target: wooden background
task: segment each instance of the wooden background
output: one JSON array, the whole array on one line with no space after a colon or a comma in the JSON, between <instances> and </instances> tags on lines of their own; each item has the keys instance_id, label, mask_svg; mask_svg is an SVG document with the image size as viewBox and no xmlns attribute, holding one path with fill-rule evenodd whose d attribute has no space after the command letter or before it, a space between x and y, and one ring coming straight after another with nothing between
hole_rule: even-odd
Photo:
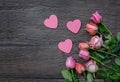
<instances>
[{"instance_id":1,"label":"wooden background","mask_svg":"<svg viewBox=\"0 0 120 82\"><path fill-rule=\"evenodd\" d=\"M67 38L69 38L73 40L73 48L70 54L74 56L78 61L82 61L78 58L77 52L78 54L78 50L77 45L80 41L90 40L90 36L84 29L86 24L89 23L89 19L92 13L94 13L97 9L104 18L104 22L110 29L113 33L114 34L116 34L116 32L120 31L120 0L0 0L0 82L67 82L62 79L61 72L60 74L61 69L65 67L65 62L67 55L58 50L57 45L60 41L64 40ZM77 34L76 35L67 30L65 25L67 21L76 19L76 18L81 20L82 22L82 27L81 31ZM43 24L44 19L50 15L55 13L58 17L59 21L59 25L57 30L50 29L46 28ZM80 76L80 78L81 82L84 82L84 77ZM95 82L99 82L101 81L97 81Z\"/></svg>"}]
</instances>

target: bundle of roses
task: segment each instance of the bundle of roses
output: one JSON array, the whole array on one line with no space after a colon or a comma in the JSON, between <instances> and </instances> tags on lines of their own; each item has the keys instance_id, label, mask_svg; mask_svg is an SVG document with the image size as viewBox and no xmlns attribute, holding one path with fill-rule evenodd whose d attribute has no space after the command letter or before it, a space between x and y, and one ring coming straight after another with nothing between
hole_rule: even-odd
<instances>
[{"instance_id":1,"label":"bundle of roses","mask_svg":"<svg viewBox=\"0 0 120 82\"><path fill-rule=\"evenodd\" d=\"M77 73L85 76L86 82L93 82L94 78L99 78L104 79L105 82L120 82L120 32L117 33L117 36L113 36L109 29L103 24L102 20L102 16L97 12L96 12L92 15L90 23L86 25L86 31L90 33L92 36L91 40L88 42L81 42L78 44L78 48L80 49L79 53L79 57L85 60L86 60L86 64L81 64L83 63L78 62L71 56L66 59L66 68L68 68L61 71L63 77L69 82L79 82L79 81L76 74Z\"/></svg>"}]
</instances>

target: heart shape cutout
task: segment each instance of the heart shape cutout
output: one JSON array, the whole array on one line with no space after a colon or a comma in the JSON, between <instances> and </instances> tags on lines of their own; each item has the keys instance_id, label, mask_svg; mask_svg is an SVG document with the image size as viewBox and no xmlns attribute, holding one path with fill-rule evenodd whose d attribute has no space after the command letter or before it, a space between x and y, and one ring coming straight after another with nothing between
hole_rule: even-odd
<instances>
[{"instance_id":1,"label":"heart shape cutout","mask_svg":"<svg viewBox=\"0 0 120 82\"><path fill-rule=\"evenodd\" d=\"M64 41L59 42L58 47L62 52L66 53L70 53L70 52L72 48L72 44L73 46L72 41L71 39L67 39Z\"/></svg>"},{"instance_id":2,"label":"heart shape cutout","mask_svg":"<svg viewBox=\"0 0 120 82\"><path fill-rule=\"evenodd\" d=\"M74 33L78 33L80 29L81 25L81 21L78 19L73 20L75 21L68 21L66 25L69 30Z\"/></svg>"},{"instance_id":3,"label":"heart shape cutout","mask_svg":"<svg viewBox=\"0 0 120 82\"><path fill-rule=\"evenodd\" d=\"M49 28L53 28L53 29L57 28L58 24L58 20L57 16L53 14L54 15L50 15L49 18L45 19L44 21L44 25Z\"/></svg>"}]
</instances>

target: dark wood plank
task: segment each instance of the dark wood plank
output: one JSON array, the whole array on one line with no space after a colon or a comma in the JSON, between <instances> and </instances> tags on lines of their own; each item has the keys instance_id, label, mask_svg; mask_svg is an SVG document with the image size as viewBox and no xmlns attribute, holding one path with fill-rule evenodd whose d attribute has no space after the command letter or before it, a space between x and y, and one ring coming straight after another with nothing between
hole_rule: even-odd
<instances>
[{"instance_id":1,"label":"dark wood plank","mask_svg":"<svg viewBox=\"0 0 120 82\"><path fill-rule=\"evenodd\" d=\"M78 42L81 41L89 40L90 37L86 31L84 31L84 28L87 23L89 23L89 19L92 13L96 11L97 10L101 13L104 18L104 21L113 33L116 34L116 32L120 31L119 27L120 25L119 20L120 22L119 16L120 18L120 2L119 0L113 1L115 0L108 1L110 0L105 0L101 2L101 0L95 0L97 1L91 0L38 0L0 0L0 77L16 77L37 78L35 77L42 78L62 78L60 72L61 69L65 67L64 65L66 57L68 56L58 50L57 47L58 42L67 38L71 38L72 39L74 44L72 52L70 54L77 58L80 62L80 60L77 55L78 51L77 46ZM75 18L81 19L82 23L82 28L80 32L76 35L73 34L67 30L65 26L67 21L77 19ZM43 24L44 19L48 17L51 14L55 14L58 16L59 20L59 26L57 30L54 30L46 28Z\"/></svg>"},{"instance_id":2,"label":"dark wood plank","mask_svg":"<svg viewBox=\"0 0 120 82\"><path fill-rule=\"evenodd\" d=\"M65 80L61 79L17 79L13 78L5 79L7 78L2 78L1 80L0 78L0 82L67 82ZM95 79L94 82L104 82L104 81L99 79ZM84 79L80 79L80 82L85 82L85 80Z\"/></svg>"},{"instance_id":3,"label":"dark wood plank","mask_svg":"<svg viewBox=\"0 0 120 82\"><path fill-rule=\"evenodd\" d=\"M4 79L6 80L1 80L0 82L67 82L65 80L59 79L14 79L12 80L8 79L10 80ZM86 81L81 81L84 82Z\"/></svg>"},{"instance_id":4,"label":"dark wood plank","mask_svg":"<svg viewBox=\"0 0 120 82\"><path fill-rule=\"evenodd\" d=\"M65 80L61 79L1 79L0 82L67 82ZM84 80L81 82L86 82Z\"/></svg>"}]
</instances>

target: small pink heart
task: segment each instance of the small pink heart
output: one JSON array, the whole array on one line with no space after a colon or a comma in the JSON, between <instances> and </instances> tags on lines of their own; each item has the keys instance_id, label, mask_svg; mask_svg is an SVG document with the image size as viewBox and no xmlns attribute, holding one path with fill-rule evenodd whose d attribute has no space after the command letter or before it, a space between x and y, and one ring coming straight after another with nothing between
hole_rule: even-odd
<instances>
[{"instance_id":1,"label":"small pink heart","mask_svg":"<svg viewBox=\"0 0 120 82\"><path fill-rule=\"evenodd\" d=\"M78 19L77 19L73 21L68 21L66 25L69 30L74 33L78 33L78 32L80 29L81 25L81 21Z\"/></svg>"},{"instance_id":2,"label":"small pink heart","mask_svg":"<svg viewBox=\"0 0 120 82\"><path fill-rule=\"evenodd\" d=\"M57 28L58 24L58 19L56 15L50 15L50 17L49 18L44 20L44 25L49 28L53 28L53 29Z\"/></svg>"},{"instance_id":3,"label":"small pink heart","mask_svg":"<svg viewBox=\"0 0 120 82\"><path fill-rule=\"evenodd\" d=\"M72 48L72 40L71 39L67 39L63 42L64 41L59 42L58 47L60 50L66 53L70 53L70 52Z\"/></svg>"}]
</instances>

